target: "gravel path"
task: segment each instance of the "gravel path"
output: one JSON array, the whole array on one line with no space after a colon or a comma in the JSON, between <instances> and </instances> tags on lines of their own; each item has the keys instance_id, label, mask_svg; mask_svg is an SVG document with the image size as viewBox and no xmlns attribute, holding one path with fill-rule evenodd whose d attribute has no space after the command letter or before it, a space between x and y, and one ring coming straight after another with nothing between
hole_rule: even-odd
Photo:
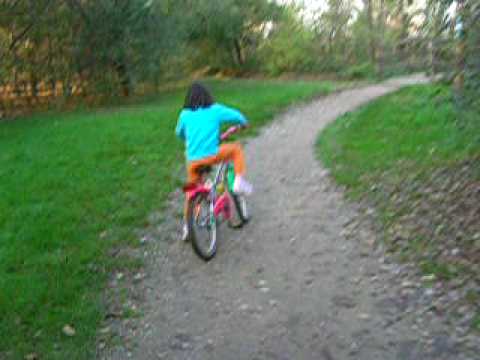
<instances>
[{"instance_id":1,"label":"gravel path","mask_svg":"<svg viewBox=\"0 0 480 360\"><path fill-rule=\"evenodd\" d=\"M197 258L190 247L177 240L180 199L174 198L175 215L151 234L155 250L151 251L143 285L145 292L144 316L136 323L129 336L137 345L128 351L121 347L106 356L115 359L326 359L402 360L417 359L463 359L450 339L433 320L423 327L410 312L408 298L417 294L409 283L399 284L396 278L401 266L389 263L380 246L375 245L375 233L364 223L348 233L351 224L357 224L360 207L344 200L341 188L336 187L314 155L314 144L321 129L335 118L371 100L409 84L427 82L421 75L391 80L382 84L336 93L307 105L292 109L281 116L245 147L249 167L248 178L255 184L256 194L250 202L253 219L242 231L232 231L223 226L217 257L207 265Z\"/></svg>"}]
</instances>

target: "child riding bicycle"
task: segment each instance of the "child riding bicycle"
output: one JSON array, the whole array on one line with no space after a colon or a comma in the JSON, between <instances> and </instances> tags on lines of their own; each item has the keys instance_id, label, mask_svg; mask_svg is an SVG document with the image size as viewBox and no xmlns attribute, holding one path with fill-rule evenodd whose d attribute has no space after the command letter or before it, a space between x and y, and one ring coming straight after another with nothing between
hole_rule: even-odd
<instances>
[{"instance_id":1,"label":"child riding bicycle","mask_svg":"<svg viewBox=\"0 0 480 360\"><path fill-rule=\"evenodd\" d=\"M177 136L185 142L186 147L187 175L189 183L196 183L201 181L199 169L225 161L232 161L234 165L235 178L233 188L234 193L249 195L252 191L252 186L244 179L246 168L243 150L241 144L237 143L220 144L220 128L223 123L232 123L247 126L248 122L242 113L237 110L215 102L211 94L202 84L195 82L191 86L187 93L184 106L179 116L175 132ZM185 204L183 233L181 237L185 240L188 236L187 217L188 199L186 199Z\"/></svg>"}]
</instances>

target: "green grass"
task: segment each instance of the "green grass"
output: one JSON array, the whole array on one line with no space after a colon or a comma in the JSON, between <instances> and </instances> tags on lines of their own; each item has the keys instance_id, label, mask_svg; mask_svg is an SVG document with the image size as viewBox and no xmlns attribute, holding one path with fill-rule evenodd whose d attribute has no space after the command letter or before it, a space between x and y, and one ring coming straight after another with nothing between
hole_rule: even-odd
<instances>
[{"instance_id":1,"label":"green grass","mask_svg":"<svg viewBox=\"0 0 480 360\"><path fill-rule=\"evenodd\" d=\"M174 128L185 90L179 89L135 105L63 114L43 114L13 122L0 123L0 358L22 359L26 354L34 352L44 359L90 359L93 355L96 330L101 321L103 308L101 300L107 274L118 266L127 266L122 259L109 256L109 249L136 243L134 230L148 225L148 214L161 208L167 194L179 185L174 174L183 164L183 145L174 137ZM332 91L335 87L331 83L234 80L209 82L217 100L241 109L252 122L251 134L272 119L273 115L290 104ZM71 324L76 330L76 336L68 338L60 331L65 324Z\"/></svg>"},{"instance_id":2,"label":"green grass","mask_svg":"<svg viewBox=\"0 0 480 360\"><path fill-rule=\"evenodd\" d=\"M477 313L474 318L472 324L472 328L478 332L480 332L480 313Z\"/></svg>"},{"instance_id":3,"label":"green grass","mask_svg":"<svg viewBox=\"0 0 480 360\"><path fill-rule=\"evenodd\" d=\"M337 181L349 187L354 195L368 190L374 183L376 177L384 172L388 172L392 180L403 178L405 172L412 168L417 172L450 162L459 161L479 152L479 144L478 131L466 131L459 126L456 120L457 116L451 97L449 88L441 85L420 85L404 89L396 93L382 98L354 112L345 115L330 125L320 136L317 146L320 159L331 169Z\"/></svg>"},{"instance_id":4,"label":"green grass","mask_svg":"<svg viewBox=\"0 0 480 360\"><path fill-rule=\"evenodd\" d=\"M448 257L448 250L458 246L466 254L476 254L469 237L476 222L462 221L460 231L450 224L459 224L462 214L449 212L452 207L464 205L465 198L471 198L474 194L464 195L464 186L459 186L456 190L451 186L458 170L468 165L469 172L459 173L466 176L465 183L476 183L480 178L478 163L480 152L480 125L478 114L457 108L450 89L445 85L430 84L409 87L381 98L351 113L344 115L331 124L320 134L317 144L317 152L320 159L331 171L337 182L346 186L348 193L355 199L361 199L376 207L379 221L388 250L396 254L399 261L416 261L421 271L426 275L434 274L437 279L447 282L471 274L476 268L463 258L461 263ZM476 261L473 256L469 261L474 265ZM478 328L478 317L474 326ZM462 231L469 235L462 237Z\"/></svg>"},{"instance_id":5,"label":"green grass","mask_svg":"<svg viewBox=\"0 0 480 360\"><path fill-rule=\"evenodd\" d=\"M435 275L438 279L445 280L450 280L456 277L458 272L453 265L451 265L440 263L433 261L425 260L421 262L420 267L424 274L431 274Z\"/></svg>"}]
</instances>

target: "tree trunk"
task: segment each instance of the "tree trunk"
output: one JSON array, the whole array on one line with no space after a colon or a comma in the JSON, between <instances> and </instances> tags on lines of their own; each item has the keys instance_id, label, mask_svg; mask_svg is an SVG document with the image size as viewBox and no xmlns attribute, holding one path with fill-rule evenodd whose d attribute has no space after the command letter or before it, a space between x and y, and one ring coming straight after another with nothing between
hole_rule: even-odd
<instances>
[{"instance_id":1,"label":"tree trunk","mask_svg":"<svg viewBox=\"0 0 480 360\"><path fill-rule=\"evenodd\" d=\"M430 52L430 61L431 71L434 75L439 72L439 58L438 56L439 50L442 46L442 37L446 8L444 4L437 4L432 1L429 5L429 15L432 20L432 31L428 45L428 48Z\"/></svg>"},{"instance_id":2,"label":"tree trunk","mask_svg":"<svg viewBox=\"0 0 480 360\"><path fill-rule=\"evenodd\" d=\"M381 78L385 77L384 76L385 70L385 35L386 21L385 4L385 0L380 0L380 12L379 16L380 38L380 42L378 52L379 52L378 57L378 73Z\"/></svg>"},{"instance_id":3,"label":"tree trunk","mask_svg":"<svg viewBox=\"0 0 480 360\"><path fill-rule=\"evenodd\" d=\"M235 38L234 43L234 53L235 61L239 66L243 66L245 62L245 60L242 51L241 45L239 40Z\"/></svg>"},{"instance_id":4,"label":"tree trunk","mask_svg":"<svg viewBox=\"0 0 480 360\"><path fill-rule=\"evenodd\" d=\"M466 47L467 38L468 34L468 29L466 28L467 20L466 8L465 4L465 0L457 0L457 13L460 17L462 22L462 27L461 34L458 38L456 46L456 66L455 87L457 91L462 91L464 87L465 73Z\"/></svg>"},{"instance_id":5,"label":"tree trunk","mask_svg":"<svg viewBox=\"0 0 480 360\"><path fill-rule=\"evenodd\" d=\"M398 7L398 11L400 18L401 26L401 30L399 42L401 44L398 49L399 49L399 55L400 61L404 64L407 60L408 55L407 50L408 42L407 44L408 32L408 25L409 27L408 19L408 15L405 10L405 0L399 0Z\"/></svg>"},{"instance_id":6,"label":"tree trunk","mask_svg":"<svg viewBox=\"0 0 480 360\"><path fill-rule=\"evenodd\" d=\"M430 39L428 43L428 48L430 55L430 70L433 75L435 75L437 72L436 61L436 53L434 41L433 39Z\"/></svg>"},{"instance_id":7,"label":"tree trunk","mask_svg":"<svg viewBox=\"0 0 480 360\"><path fill-rule=\"evenodd\" d=\"M126 64L123 62L116 62L115 65L115 69L119 78L122 94L123 96L128 97L131 95L132 89L132 85L130 75L127 68Z\"/></svg>"},{"instance_id":8,"label":"tree trunk","mask_svg":"<svg viewBox=\"0 0 480 360\"><path fill-rule=\"evenodd\" d=\"M369 31L369 41L370 59L373 66L377 65L376 64L376 50L375 33L374 29L373 8L373 0L364 0L364 2L367 12L367 19Z\"/></svg>"},{"instance_id":9,"label":"tree trunk","mask_svg":"<svg viewBox=\"0 0 480 360\"><path fill-rule=\"evenodd\" d=\"M34 100L35 101L38 96L38 80L36 75L32 73L30 83L31 92L31 96Z\"/></svg>"}]
</instances>

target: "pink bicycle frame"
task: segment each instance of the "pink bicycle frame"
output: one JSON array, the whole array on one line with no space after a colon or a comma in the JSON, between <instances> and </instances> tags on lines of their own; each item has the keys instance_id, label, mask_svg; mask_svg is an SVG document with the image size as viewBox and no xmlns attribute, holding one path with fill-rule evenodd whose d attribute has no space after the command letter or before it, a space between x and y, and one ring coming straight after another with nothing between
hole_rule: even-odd
<instances>
[{"instance_id":1,"label":"pink bicycle frame","mask_svg":"<svg viewBox=\"0 0 480 360\"><path fill-rule=\"evenodd\" d=\"M231 202L232 200L228 192L225 192L215 199L214 206L214 215L216 218L221 214L223 214L223 219L227 220L231 218ZM184 191L189 201L195 197L198 193L208 194L212 191L203 184L190 184L184 187Z\"/></svg>"},{"instance_id":2,"label":"pink bicycle frame","mask_svg":"<svg viewBox=\"0 0 480 360\"><path fill-rule=\"evenodd\" d=\"M225 220L229 220L231 217L231 204L232 200L230 194L226 191L216 198L214 204L214 215L216 219L222 213ZM211 194L211 189L204 183L196 184L192 183L184 186L183 189L187 197L188 201L194 198L198 193ZM239 130L239 127L234 126L229 128L226 132L221 135L221 141L223 141Z\"/></svg>"},{"instance_id":3,"label":"pink bicycle frame","mask_svg":"<svg viewBox=\"0 0 480 360\"><path fill-rule=\"evenodd\" d=\"M228 221L231 217L231 202L232 200L228 192L224 192L223 194L219 196L215 202L214 207L214 213L215 217L217 217L221 214L223 214L223 218Z\"/></svg>"}]
</instances>

